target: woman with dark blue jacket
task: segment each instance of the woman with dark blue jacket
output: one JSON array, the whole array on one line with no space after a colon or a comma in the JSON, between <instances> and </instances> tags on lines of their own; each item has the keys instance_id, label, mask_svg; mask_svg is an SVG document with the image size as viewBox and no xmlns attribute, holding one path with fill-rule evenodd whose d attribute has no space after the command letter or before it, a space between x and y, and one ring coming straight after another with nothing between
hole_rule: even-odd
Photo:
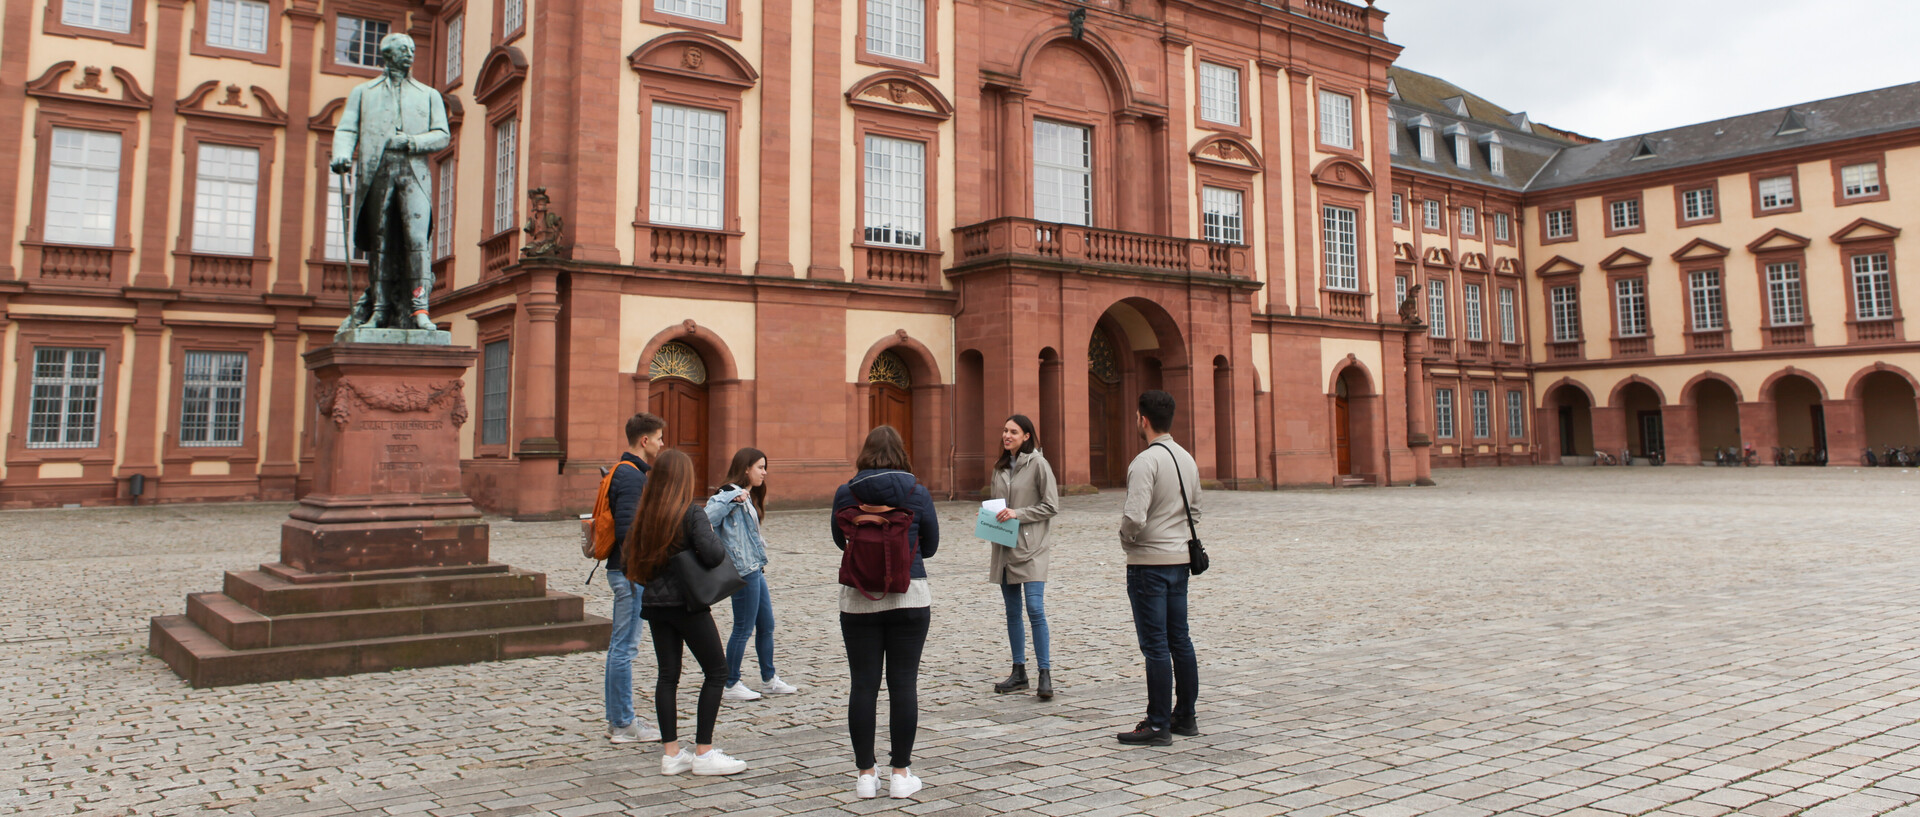
<instances>
[{"instance_id":1,"label":"woman with dark blue jacket","mask_svg":"<svg viewBox=\"0 0 1920 817\"><path fill-rule=\"evenodd\" d=\"M909 540L915 545L908 590L871 599L855 587L841 586L840 622L852 680L848 720L858 773L855 795L863 799L877 797L878 782L874 749L877 701L883 670L890 697L891 773L888 792L892 798L907 799L922 788L922 781L910 771L911 754L917 730L917 679L920 659L930 625L930 591L923 559L934 556L939 544L938 515L928 492L912 475L902 439L894 428L882 425L871 431L857 460L858 474L835 492L834 511L865 504L889 506L912 512ZM829 522L835 543L844 550L846 537L836 522Z\"/></svg>"}]
</instances>

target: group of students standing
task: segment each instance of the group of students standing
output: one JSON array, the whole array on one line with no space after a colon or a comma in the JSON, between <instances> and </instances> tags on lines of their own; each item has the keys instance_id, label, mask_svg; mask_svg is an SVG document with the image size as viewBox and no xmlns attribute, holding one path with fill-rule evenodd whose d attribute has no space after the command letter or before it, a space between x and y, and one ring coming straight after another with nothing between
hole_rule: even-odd
<instances>
[{"instance_id":1,"label":"group of students standing","mask_svg":"<svg viewBox=\"0 0 1920 817\"><path fill-rule=\"evenodd\" d=\"M746 701L800 690L780 679L774 668L774 618L760 523L766 503L768 460L762 451L745 447L733 456L724 486L702 499L692 462L684 452L665 448L665 422L653 413L639 413L625 424L629 447L606 482L615 535L607 579L614 596L613 627L605 675L607 734L614 743L661 741L663 774L728 775L744 771L747 765L712 746L721 700ZM829 534L843 551L849 545L841 510L887 508L906 512L912 559L903 589L876 594L842 581L838 607L851 684L847 720L857 771L855 796L872 799L880 790L875 743L878 695L883 679L891 694L888 794L909 799L923 787L910 765L918 722L917 679L930 624L931 593L924 562L940 548L939 520L931 496L913 475L902 437L889 425L870 431L855 462L857 473L835 493ZM1118 737L1121 743L1167 745L1172 734L1198 734L1193 712L1198 673L1186 626L1185 581L1171 579L1174 548L1165 542L1168 498L1198 505L1198 471L1169 435L1174 402L1165 392L1148 392L1141 397L1141 436L1166 451L1175 477L1193 476L1175 488L1162 478L1166 469L1143 453L1132 466L1120 537L1128 556L1128 589L1149 680L1148 720ZM1049 520L1059 512L1058 482L1038 446L1032 420L1015 414L1004 424L990 486L991 497L1007 502L998 520L1019 522L1014 546L992 546L988 579L1002 588L1013 671L993 688L1003 694L1032 688L1042 700L1054 697L1049 631L1044 599L1050 557ZM709 570L729 559L746 583L732 595L733 631L724 651L710 609L698 602L666 565L683 550ZM658 667L654 703L659 729L650 728L633 710L631 671L643 620L650 625ZM684 652L691 652L703 671L693 751L687 751L678 735L675 703ZM762 678L761 692L740 681L748 639L754 640ZM1031 628L1037 680L1026 674L1026 632ZM1167 577L1136 581L1136 565ZM1178 680L1179 706L1171 707L1173 681ZM1158 600L1144 604L1136 585Z\"/></svg>"}]
</instances>

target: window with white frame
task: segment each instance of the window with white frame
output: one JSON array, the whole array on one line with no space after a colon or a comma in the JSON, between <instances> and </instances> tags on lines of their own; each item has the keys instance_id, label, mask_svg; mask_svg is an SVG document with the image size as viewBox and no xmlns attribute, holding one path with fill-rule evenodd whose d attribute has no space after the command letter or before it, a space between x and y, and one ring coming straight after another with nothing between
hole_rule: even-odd
<instances>
[{"instance_id":1,"label":"window with white frame","mask_svg":"<svg viewBox=\"0 0 1920 817\"><path fill-rule=\"evenodd\" d=\"M1354 209L1327 205L1323 207L1323 229L1322 244L1324 285L1330 289L1346 291L1359 291L1359 247L1357 237L1357 213Z\"/></svg>"},{"instance_id":2,"label":"window with white frame","mask_svg":"<svg viewBox=\"0 0 1920 817\"><path fill-rule=\"evenodd\" d=\"M650 219L653 223L722 230L724 224L725 144L726 116L724 112L656 102L653 106L650 177Z\"/></svg>"},{"instance_id":3,"label":"window with white frame","mask_svg":"<svg viewBox=\"0 0 1920 817\"><path fill-rule=\"evenodd\" d=\"M207 45L249 52L265 53L268 43L268 4L254 0L209 0L206 39Z\"/></svg>"},{"instance_id":4,"label":"window with white frame","mask_svg":"<svg viewBox=\"0 0 1920 817\"><path fill-rule=\"evenodd\" d=\"M247 354L239 352L187 352L185 356L179 434L180 445L187 447L228 447L240 445L244 423L243 412L247 382Z\"/></svg>"},{"instance_id":5,"label":"window with white frame","mask_svg":"<svg viewBox=\"0 0 1920 817\"><path fill-rule=\"evenodd\" d=\"M463 74L464 24L464 13L450 19L446 27L446 35L444 73L446 82L451 83L460 79Z\"/></svg>"},{"instance_id":6,"label":"window with white frame","mask_svg":"<svg viewBox=\"0 0 1920 817\"><path fill-rule=\"evenodd\" d=\"M713 22L725 23L727 11L726 0L654 0L656 11Z\"/></svg>"},{"instance_id":7,"label":"window with white frame","mask_svg":"<svg viewBox=\"0 0 1920 817\"><path fill-rule=\"evenodd\" d=\"M1039 119L1034 119L1034 168L1035 218L1042 221L1090 226L1092 209L1091 128Z\"/></svg>"},{"instance_id":8,"label":"window with white frame","mask_svg":"<svg viewBox=\"0 0 1920 817\"><path fill-rule=\"evenodd\" d=\"M1791 176L1778 176L1762 179L1757 183L1761 209L1767 210L1791 207L1795 201L1793 180Z\"/></svg>"},{"instance_id":9,"label":"window with white frame","mask_svg":"<svg viewBox=\"0 0 1920 817\"><path fill-rule=\"evenodd\" d=\"M1547 212L1545 216L1546 222L1546 237L1551 239L1567 238L1573 236L1573 210L1564 208Z\"/></svg>"},{"instance_id":10,"label":"window with white frame","mask_svg":"<svg viewBox=\"0 0 1920 817\"><path fill-rule=\"evenodd\" d=\"M1636 229L1641 225L1639 203L1639 199L1628 199L1609 203L1609 207L1612 229L1616 231Z\"/></svg>"},{"instance_id":11,"label":"window with white frame","mask_svg":"<svg viewBox=\"0 0 1920 817\"><path fill-rule=\"evenodd\" d=\"M1423 201L1423 224L1426 229L1440 229L1442 225L1441 216L1441 207L1439 201L1429 199Z\"/></svg>"},{"instance_id":12,"label":"window with white frame","mask_svg":"<svg viewBox=\"0 0 1920 817\"><path fill-rule=\"evenodd\" d=\"M1244 244L1243 221L1243 195L1241 191L1206 186L1202 187L1203 225L1203 239L1217 243Z\"/></svg>"},{"instance_id":13,"label":"window with white frame","mask_svg":"<svg viewBox=\"0 0 1920 817\"><path fill-rule=\"evenodd\" d=\"M1454 146L1457 167L1471 169L1471 141L1463 131L1454 135Z\"/></svg>"},{"instance_id":14,"label":"window with white frame","mask_svg":"<svg viewBox=\"0 0 1920 817\"><path fill-rule=\"evenodd\" d=\"M49 183L46 195L44 239L50 243L107 246L114 244L120 192L119 183L122 138L121 134L56 127L52 129L53 144L50 158Z\"/></svg>"},{"instance_id":15,"label":"window with white frame","mask_svg":"<svg viewBox=\"0 0 1920 817\"><path fill-rule=\"evenodd\" d=\"M192 249L197 253L251 256L255 253L255 215L258 209L259 154L258 149L201 143L198 150L195 189L195 210Z\"/></svg>"},{"instance_id":16,"label":"window with white frame","mask_svg":"<svg viewBox=\"0 0 1920 817\"><path fill-rule=\"evenodd\" d=\"M1237 126L1241 123L1240 100L1241 73L1238 69L1202 61L1199 72L1200 86L1201 118L1212 122Z\"/></svg>"},{"instance_id":17,"label":"window with white frame","mask_svg":"<svg viewBox=\"0 0 1920 817\"><path fill-rule=\"evenodd\" d=\"M121 32L130 32L132 0L63 0L61 20L67 25Z\"/></svg>"},{"instance_id":18,"label":"window with white frame","mask_svg":"<svg viewBox=\"0 0 1920 817\"><path fill-rule=\"evenodd\" d=\"M1455 434L1454 391L1450 388L1437 388L1434 392L1435 434L1437 438L1448 439L1454 438Z\"/></svg>"},{"instance_id":19,"label":"window with white frame","mask_svg":"<svg viewBox=\"0 0 1920 817\"><path fill-rule=\"evenodd\" d=\"M1394 115L1393 117L1390 110L1389 121L1389 150L1391 155L1396 155L1400 152L1401 134L1401 124Z\"/></svg>"},{"instance_id":20,"label":"window with white frame","mask_svg":"<svg viewBox=\"0 0 1920 817\"><path fill-rule=\"evenodd\" d=\"M1724 298L1720 270L1695 270L1689 274L1689 281L1692 327L1695 332L1718 331L1724 329Z\"/></svg>"},{"instance_id":21,"label":"window with white frame","mask_svg":"<svg viewBox=\"0 0 1920 817\"><path fill-rule=\"evenodd\" d=\"M1418 127L1418 139L1420 158L1424 161L1431 162L1435 160L1435 141L1433 129L1429 127Z\"/></svg>"},{"instance_id":22,"label":"window with white frame","mask_svg":"<svg viewBox=\"0 0 1920 817\"><path fill-rule=\"evenodd\" d=\"M32 379L27 448L92 448L97 446L102 381L103 349L35 347Z\"/></svg>"},{"instance_id":23,"label":"window with white frame","mask_svg":"<svg viewBox=\"0 0 1920 817\"><path fill-rule=\"evenodd\" d=\"M433 216L435 227L435 258L444 258L453 255L453 236L455 191L457 182L457 167L455 157L450 156L439 163L438 194L438 204Z\"/></svg>"},{"instance_id":24,"label":"window with white frame","mask_svg":"<svg viewBox=\"0 0 1920 817\"><path fill-rule=\"evenodd\" d=\"M1765 269L1768 289L1769 315L1771 325L1780 326L1801 325L1805 319L1804 297L1801 285L1801 272L1797 262L1767 264Z\"/></svg>"},{"instance_id":25,"label":"window with white frame","mask_svg":"<svg viewBox=\"0 0 1920 817\"><path fill-rule=\"evenodd\" d=\"M1683 218L1688 221L1695 221L1714 217L1716 213L1716 207L1714 199L1714 190L1710 188L1698 188L1682 192Z\"/></svg>"},{"instance_id":26,"label":"window with white frame","mask_svg":"<svg viewBox=\"0 0 1920 817\"><path fill-rule=\"evenodd\" d=\"M1885 253L1853 255L1850 260L1855 294L1857 320L1873 320L1888 319L1894 317L1894 307L1892 298L1889 256Z\"/></svg>"},{"instance_id":27,"label":"window with white frame","mask_svg":"<svg viewBox=\"0 0 1920 817\"><path fill-rule=\"evenodd\" d=\"M1615 282L1615 292L1618 335L1622 337L1645 337L1648 329L1646 295L1644 278L1621 278Z\"/></svg>"},{"instance_id":28,"label":"window with white frame","mask_svg":"<svg viewBox=\"0 0 1920 817\"><path fill-rule=\"evenodd\" d=\"M1577 287L1572 286L1560 286L1551 289L1550 294L1553 325L1553 338L1556 343L1574 342L1580 340L1580 325Z\"/></svg>"},{"instance_id":29,"label":"window with white frame","mask_svg":"<svg viewBox=\"0 0 1920 817\"><path fill-rule=\"evenodd\" d=\"M1523 393L1519 391L1507 391L1507 428L1509 437L1517 439L1525 437L1525 399Z\"/></svg>"},{"instance_id":30,"label":"window with white frame","mask_svg":"<svg viewBox=\"0 0 1920 817\"><path fill-rule=\"evenodd\" d=\"M349 261L347 254L346 205L351 201L353 183L351 174L334 175L329 173L325 181L327 188L326 231L323 258L330 261Z\"/></svg>"},{"instance_id":31,"label":"window with white frame","mask_svg":"<svg viewBox=\"0 0 1920 817\"><path fill-rule=\"evenodd\" d=\"M1467 341L1481 341L1484 335L1482 322L1483 312L1482 286L1478 284L1466 284L1463 288L1463 301L1465 312L1465 330Z\"/></svg>"},{"instance_id":32,"label":"window with white frame","mask_svg":"<svg viewBox=\"0 0 1920 817\"><path fill-rule=\"evenodd\" d=\"M1497 142L1489 143L1489 164L1491 173L1498 176L1505 176L1504 153L1503 145Z\"/></svg>"},{"instance_id":33,"label":"window with white frame","mask_svg":"<svg viewBox=\"0 0 1920 817\"><path fill-rule=\"evenodd\" d=\"M1879 167L1877 163L1863 163L1844 166L1841 171L1842 191L1844 197L1849 198L1877 195L1881 191Z\"/></svg>"},{"instance_id":34,"label":"window with white frame","mask_svg":"<svg viewBox=\"0 0 1920 817\"><path fill-rule=\"evenodd\" d=\"M484 445L505 445L508 441L510 364L511 360L509 340L499 340L484 344L482 367L483 390L481 404L480 443Z\"/></svg>"},{"instance_id":35,"label":"window with white frame","mask_svg":"<svg viewBox=\"0 0 1920 817\"><path fill-rule=\"evenodd\" d=\"M1459 227L1462 235L1472 236L1477 234L1477 213L1476 208L1469 206L1464 206L1460 208L1459 221Z\"/></svg>"},{"instance_id":36,"label":"window with white frame","mask_svg":"<svg viewBox=\"0 0 1920 817\"><path fill-rule=\"evenodd\" d=\"M1402 194L1395 193L1391 195L1391 213L1393 223L1398 224L1404 223L1404 200Z\"/></svg>"},{"instance_id":37,"label":"window with white frame","mask_svg":"<svg viewBox=\"0 0 1920 817\"><path fill-rule=\"evenodd\" d=\"M379 42L391 32L391 21L365 18L342 14L336 17L335 26L334 61L339 64L371 68L378 68L384 64L379 52Z\"/></svg>"},{"instance_id":38,"label":"window with white frame","mask_svg":"<svg viewBox=\"0 0 1920 817\"><path fill-rule=\"evenodd\" d=\"M1407 298L1407 293L1409 284L1408 277L1404 275L1395 275L1394 280L1395 301L1396 307L1405 302Z\"/></svg>"},{"instance_id":39,"label":"window with white frame","mask_svg":"<svg viewBox=\"0 0 1920 817\"><path fill-rule=\"evenodd\" d=\"M865 217L864 234L866 243L915 248L925 248L926 190L925 143L868 134L865 138Z\"/></svg>"},{"instance_id":40,"label":"window with white frame","mask_svg":"<svg viewBox=\"0 0 1920 817\"><path fill-rule=\"evenodd\" d=\"M1501 336L1501 342L1508 344L1517 343L1517 325L1514 290L1509 288L1500 288L1499 293L1499 312Z\"/></svg>"},{"instance_id":41,"label":"window with white frame","mask_svg":"<svg viewBox=\"0 0 1920 817\"><path fill-rule=\"evenodd\" d=\"M1494 231L1496 240L1501 241L1511 241L1510 222L1510 218L1509 214L1503 212L1494 214Z\"/></svg>"},{"instance_id":42,"label":"window with white frame","mask_svg":"<svg viewBox=\"0 0 1920 817\"><path fill-rule=\"evenodd\" d=\"M1471 400L1472 404L1473 434L1476 439L1492 438L1490 408L1490 393L1486 390L1476 390L1472 391Z\"/></svg>"},{"instance_id":43,"label":"window with white frame","mask_svg":"<svg viewBox=\"0 0 1920 817\"><path fill-rule=\"evenodd\" d=\"M494 235L514 229L515 202L517 195L517 118L508 118L498 123L494 130L494 155L495 163L492 182L494 195L491 231ZM656 153L658 149L658 127L656 123ZM657 164L654 171L657 179L659 171Z\"/></svg>"},{"instance_id":44,"label":"window with white frame","mask_svg":"<svg viewBox=\"0 0 1920 817\"><path fill-rule=\"evenodd\" d=\"M869 53L914 62L925 62L925 0L867 0L866 46Z\"/></svg>"},{"instance_id":45,"label":"window with white frame","mask_svg":"<svg viewBox=\"0 0 1920 817\"><path fill-rule=\"evenodd\" d=\"M1429 335L1434 338L1447 338L1447 312L1446 281L1437 279L1428 279L1427 290L1429 302Z\"/></svg>"},{"instance_id":46,"label":"window with white frame","mask_svg":"<svg viewBox=\"0 0 1920 817\"><path fill-rule=\"evenodd\" d=\"M510 34L521 29L524 25L525 11L525 0L502 0L502 34Z\"/></svg>"},{"instance_id":47,"label":"window with white frame","mask_svg":"<svg viewBox=\"0 0 1920 817\"><path fill-rule=\"evenodd\" d=\"M1320 132L1320 141L1325 145L1343 148L1350 148L1354 146L1353 129L1353 102L1351 97L1330 91L1323 90L1319 92Z\"/></svg>"}]
</instances>

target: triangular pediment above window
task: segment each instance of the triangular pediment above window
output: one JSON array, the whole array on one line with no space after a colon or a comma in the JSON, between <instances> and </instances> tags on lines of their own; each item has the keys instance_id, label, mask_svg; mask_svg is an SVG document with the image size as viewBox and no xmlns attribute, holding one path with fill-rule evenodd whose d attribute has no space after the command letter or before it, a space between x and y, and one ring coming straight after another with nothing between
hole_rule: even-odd
<instances>
[{"instance_id":1,"label":"triangular pediment above window","mask_svg":"<svg viewBox=\"0 0 1920 817\"><path fill-rule=\"evenodd\" d=\"M1555 256L1536 269L1536 275L1542 277L1562 275L1576 275L1585 270L1583 266L1562 256Z\"/></svg>"},{"instance_id":2,"label":"triangular pediment above window","mask_svg":"<svg viewBox=\"0 0 1920 817\"><path fill-rule=\"evenodd\" d=\"M1771 250L1794 249L1804 248L1810 245L1811 241L1804 237L1776 228L1768 232L1745 247L1751 252L1759 252Z\"/></svg>"},{"instance_id":3,"label":"triangular pediment above window","mask_svg":"<svg viewBox=\"0 0 1920 817\"><path fill-rule=\"evenodd\" d=\"M1847 243L1872 240L1888 240L1898 237L1902 230L1898 228L1862 217L1831 236L1831 240L1837 243Z\"/></svg>"},{"instance_id":4,"label":"triangular pediment above window","mask_svg":"<svg viewBox=\"0 0 1920 817\"><path fill-rule=\"evenodd\" d=\"M1677 261L1697 260L1702 259L1724 257L1730 252L1728 248L1707 240L1696 238L1671 254L1671 258Z\"/></svg>"},{"instance_id":5,"label":"triangular pediment above window","mask_svg":"<svg viewBox=\"0 0 1920 817\"><path fill-rule=\"evenodd\" d=\"M53 64L38 78L27 83L26 92L30 96L94 103L148 111L152 106L152 97L142 90L133 74L119 66L111 66L105 73L99 66L87 66L71 81L64 81L77 65L72 59ZM120 88L117 98L105 79L109 76Z\"/></svg>"},{"instance_id":6,"label":"triangular pediment above window","mask_svg":"<svg viewBox=\"0 0 1920 817\"><path fill-rule=\"evenodd\" d=\"M1621 248L1610 255L1600 263L1601 268L1609 270L1631 267L1641 267L1648 266L1651 261L1651 257L1628 248Z\"/></svg>"}]
</instances>

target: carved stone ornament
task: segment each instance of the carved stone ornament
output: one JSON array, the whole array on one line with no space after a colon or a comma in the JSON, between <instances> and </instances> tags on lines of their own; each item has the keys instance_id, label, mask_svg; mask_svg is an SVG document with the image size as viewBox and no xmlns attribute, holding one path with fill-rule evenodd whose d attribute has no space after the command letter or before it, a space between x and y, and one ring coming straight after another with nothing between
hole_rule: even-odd
<instances>
[{"instance_id":1,"label":"carved stone ornament","mask_svg":"<svg viewBox=\"0 0 1920 817\"><path fill-rule=\"evenodd\" d=\"M224 88L225 94L223 99L216 103L218 105L243 108L247 107L240 95L242 90L237 84L229 84Z\"/></svg>"},{"instance_id":2,"label":"carved stone ornament","mask_svg":"<svg viewBox=\"0 0 1920 817\"><path fill-rule=\"evenodd\" d=\"M683 53L681 62L683 67L690 70L701 70L704 64L705 54L700 48L689 46Z\"/></svg>"},{"instance_id":3,"label":"carved stone ornament","mask_svg":"<svg viewBox=\"0 0 1920 817\"><path fill-rule=\"evenodd\" d=\"M550 199L544 187L529 189L529 215L523 231L528 237L528 242L521 250L522 255L528 257L562 257L564 248L560 242L564 224L563 217L550 211Z\"/></svg>"},{"instance_id":4,"label":"carved stone ornament","mask_svg":"<svg viewBox=\"0 0 1920 817\"><path fill-rule=\"evenodd\" d=\"M903 83L889 83L886 87L889 98L896 104L907 104L912 95L912 89Z\"/></svg>"},{"instance_id":5,"label":"carved stone ornament","mask_svg":"<svg viewBox=\"0 0 1920 817\"><path fill-rule=\"evenodd\" d=\"M1343 164L1334 166L1336 178L1341 181L1347 181L1349 175L1347 166Z\"/></svg>"},{"instance_id":6,"label":"carved stone ornament","mask_svg":"<svg viewBox=\"0 0 1920 817\"><path fill-rule=\"evenodd\" d=\"M77 90L92 90L108 94L109 90L101 83L102 69L96 66L88 66L84 68L82 78L74 83L72 87Z\"/></svg>"},{"instance_id":7,"label":"carved stone ornament","mask_svg":"<svg viewBox=\"0 0 1920 817\"><path fill-rule=\"evenodd\" d=\"M464 397L464 381L459 379L428 383L423 386L411 384L387 384L363 387L344 377L330 383L322 383L317 394L319 411L334 422L336 429L344 430L356 413L369 409L403 413L423 413L451 407L451 419L456 427L463 426L469 416Z\"/></svg>"},{"instance_id":8,"label":"carved stone ornament","mask_svg":"<svg viewBox=\"0 0 1920 817\"><path fill-rule=\"evenodd\" d=\"M868 383L886 383L905 390L911 390L912 384L910 372L903 360L891 350L880 353L870 367L868 374Z\"/></svg>"},{"instance_id":9,"label":"carved stone ornament","mask_svg":"<svg viewBox=\"0 0 1920 817\"><path fill-rule=\"evenodd\" d=\"M1404 325L1417 326L1423 323L1418 311L1418 299L1423 287L1419 284L1414 284L1408 289L1407 293L1398 306L1398 315Z\"/></svg>"}]
</instances>

